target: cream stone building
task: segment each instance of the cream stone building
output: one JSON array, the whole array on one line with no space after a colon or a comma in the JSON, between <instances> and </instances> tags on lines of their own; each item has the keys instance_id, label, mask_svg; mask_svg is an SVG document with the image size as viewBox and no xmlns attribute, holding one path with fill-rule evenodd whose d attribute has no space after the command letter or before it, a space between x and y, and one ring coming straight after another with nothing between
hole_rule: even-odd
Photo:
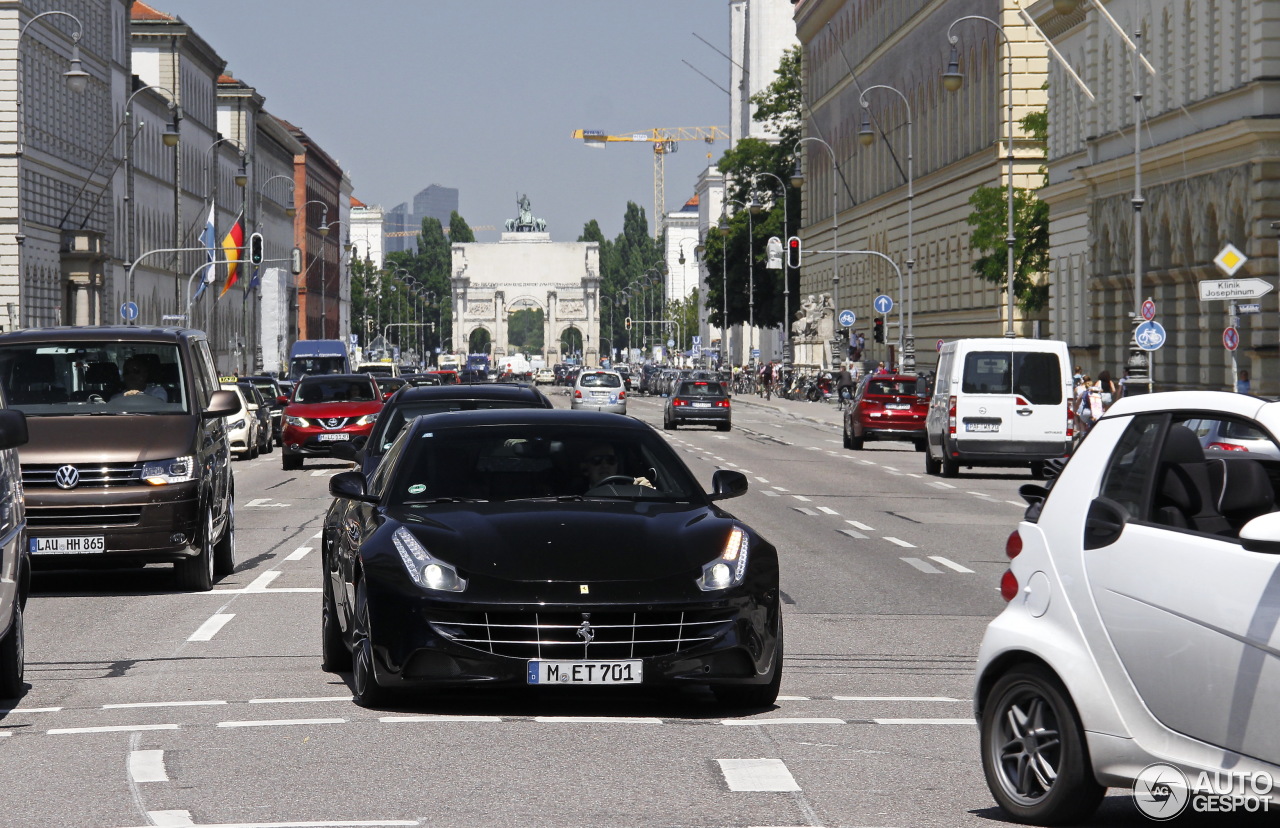
<instances>
[{"instance_id":1,"label":"cream stone building","mask_svg":"<svg viewBox=\"0 0 1280 828\"><path fill-rule=\"evenodd\" d=\"M866 358L899 364L899 310L906 333L914 333L920 370L936 365L935 341L976 336L1000 336L1010 327L1017 336L1033 336L1047 332L1015 308L1011 323L1006 313L1006 287L983 280L972 269L978 254L970 250L969 197L978 187L1006 187L1008 142L1012 140L1014 186L1037 187L1042 183L1043 147L1029 139L1017 121L1030 112L1044 109L1047 47L1019 15L1016 0L803 0L795 6L795 21L803 52L803 80L806 99L805 138L800 150L805 178L800 234L806 250L801 270L801 295L832 293L838 308L852 310L858 318L852 330L865 334ZM884 293L896 303L885 323L885 344L873 344L873 300ZM955 93L942 87L951 52L948 31L954 34L963 84ZM876 139L869 147L858 142L864 115L859 96L865 91ZM908 157L914 197L908 200ZM1008 105L1012 101L1014 124L1010 131ZM823 253L834 250L870 253Z\"/></svg>"},{"instance_id":2,"label":"cream stone building","mask_svg":"<svg viewBox=\"0 0 1280 828\"><path fill-rule=\"evenodd\" d=\"M1232 354L1223 345L1223 330L1231 323L1227 301L1199 301L1199 282L1226 278L1211 262L1227 242L1251 257L1235 278L1275 278L1280 194L1275 177L1280 168L1280 124L1276 120L1275 95L1280 85L1280 34L1274 1L1248 0L1220 3L1166 0L1083 2L1069 14L1060 14L1051 0L1028 3L1028 10L1094 97L1092 101L1056 59L1049 69L1048 186L1039 194L1051 207L1052 288L1051 331L1071 344L1079 362L1092 372L1105 368L1118 375L1130 358L1131 315L1143 299L1152 298L1167 341L1153 356L1155 390L1186 388L1232 389ZM1260 314L1241 314L1235 368L1251 371L1254 394L1278 394L1276 291L1259 298ZM1110 15L1147 60L1135 77L1133 53L1102 11ZM1134 92L1141 94L1141 143L1134 153ZM1141 235L1135 231L1135 212L1139 213ZM1133 257L1137 237L1141 258Z\"/></svg>"}]
</instances>

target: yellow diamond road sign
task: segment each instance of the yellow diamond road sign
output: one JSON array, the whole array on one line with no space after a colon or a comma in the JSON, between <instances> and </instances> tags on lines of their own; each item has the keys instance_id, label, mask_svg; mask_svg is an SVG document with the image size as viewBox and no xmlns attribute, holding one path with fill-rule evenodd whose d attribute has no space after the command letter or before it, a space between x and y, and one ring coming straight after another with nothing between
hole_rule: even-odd
<instances>
[{"instance_id":1,"label":"yellow diamond road sign","mask_svg":"<svg viewBox=\"0 0 1280 828\"><path fill-rule=\"evenodd\" d=\"M1239 269L1246 263L1249 258L1233 245L1228 242L1214 260L1214 264L1227 276L1234 276Z\"/></svg>"}]
</instances>

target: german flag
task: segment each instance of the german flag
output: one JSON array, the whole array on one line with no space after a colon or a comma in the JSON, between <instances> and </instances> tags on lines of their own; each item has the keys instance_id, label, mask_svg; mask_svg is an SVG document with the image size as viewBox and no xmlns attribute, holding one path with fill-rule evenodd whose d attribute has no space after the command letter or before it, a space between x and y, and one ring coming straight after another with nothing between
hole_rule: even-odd
<instances>
[{"instance_id":1,"label":"german flag","mask_svg":"<svg viewBox=\"0 0 1280 828\"><path fill-rule=\"evenodd\" d=\"M239 278L238 263L241 257L244 243L244 236L243 213L236 220L222 241L221 245L225 260L228 262L228 276L219 296L219 300L235 285Z\"/></svg>"}]
</instances>

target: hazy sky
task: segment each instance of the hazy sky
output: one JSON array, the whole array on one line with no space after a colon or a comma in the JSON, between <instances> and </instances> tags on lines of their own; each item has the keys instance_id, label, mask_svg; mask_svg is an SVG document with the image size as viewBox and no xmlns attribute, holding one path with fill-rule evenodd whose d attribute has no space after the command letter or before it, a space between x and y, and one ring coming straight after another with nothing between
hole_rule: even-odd
<instances>
[{"instance_id":1,"label":"hazy sky","mask_svg":"<svg viewBox=\"0 0 1280 828\"><path fill-rule=\"evenodd\" d=\"M227 72L264 94L267 110L301 127L349 173L357 199L390 209L432 183L460 189L459 211L472 227L497 226L517 215L517 194L527 193L535 216L546 219L553 241L573 241L593 217L609 239L620 233L627 200L641 205L653 223L653 155L650 144L613 144L595 150L569 137L578 127L622 135L654 128L728 126L729 96L681 61L686 61L727 89L730 63L695 34L727 53L729 12L726 0L145 0L160 11L182 17L227 61ZM692 194L697 174L727 149L727 142L687 141L666 158L666 209L677 210ZM496 240L496 233L477 233L478 240Z\"/></svg>"}]
</instances>

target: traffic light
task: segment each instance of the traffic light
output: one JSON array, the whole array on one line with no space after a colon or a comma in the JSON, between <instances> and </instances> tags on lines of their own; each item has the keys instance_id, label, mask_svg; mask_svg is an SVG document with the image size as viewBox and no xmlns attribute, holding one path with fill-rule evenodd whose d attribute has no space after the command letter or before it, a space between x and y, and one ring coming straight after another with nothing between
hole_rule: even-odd
<instances>
[{"instance_id":1,"label":"traffic light","mask_svg":"<svg viewBox=\"0 0 1280 828\"><path fill-rule=\"evenodd\" d=\"M624 320L624 327L629 330L632 326L632 321L630 317L626 317Z\"/></svg>"},{"instance_id":2,"label":"traffic light","mask_svg":"<svg viewBox=\"0 0 1280 828\"><path fill-rule=\"evenodd\" d=\"M264 242L262 234L254 232L250 237L249 250L249 259L251 263L256 265L262 263L264 256Z\"/></svg>"},{"instance_id":3,"label":"traffic light","mask_svg":"<svg viewBox=\"0 0 1280 828\"><path fill-rule=\"evenodd\" d=\"M802 249L802 243L800 238L796 236L790 236L787 242L787 263L790 268L797 269L801 267Z\"/></svg>"},{"instance_id":4,"label":"traffic light","mask_svg":"<svg viewBox=\"0 0 1280 828\"><path fill-rule=\"evenodd\" d=\"M883 318L877 317L874 321L874 341L878 343L884 343L884 323Z\"/></svg>"}]
</instances>

